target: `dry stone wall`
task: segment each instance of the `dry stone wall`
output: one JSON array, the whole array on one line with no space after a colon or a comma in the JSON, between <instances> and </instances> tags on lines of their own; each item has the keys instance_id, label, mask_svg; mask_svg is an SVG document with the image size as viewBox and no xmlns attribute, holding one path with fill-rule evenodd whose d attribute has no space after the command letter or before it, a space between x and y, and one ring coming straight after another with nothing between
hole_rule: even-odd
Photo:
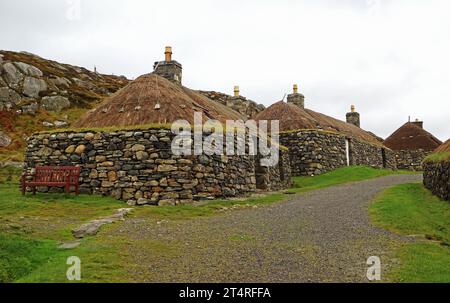
<instances>
[{"instance_id":1,"label":"dry stone wall","mask_svg":"<svg viewBox=\"0 0 450 303\"><path fill-rule=\"evenodd\" d=\"M190 203L194 200L238 196L252 193L259 189L280 189L290 186L290 169L287 155L283 154L281 164L266 171L263 183L257 183L256 172L257 163L255 156L177 156L172 153L171 143L174 136L169 129L149 129L145 130L108 132L69 132L34 135L29 139L26 154L26 168L30 169L36 166L47 165L81 165L80 189L82 193L107 195L126 201L131 205L138 204L173 205ZM280 171L284 178L280 179ZM40 188L42 192L48 188Z\"/></svg>"},{"instance_id":2,"label":"dry stone wall","mask_svg":"<svg viewBox=\"0 0 450 303\"><path fill-rule=\"evenodd\" d=\"M419 171L423 170L422 164L423 160L432 152L420 149L418 150L407 150L395 151L395 155L398 169L401 169L415 171Z\"/></svg>"},{"instance_id":3,"label":"dry stone wall","mask_svg":"<svg viewBox=\"0 0 450 303\"><path fill-rule=\"evenodd\" d=\"M425 187L432 191L436 195L445 200L450 201L450 161L446 161L434 162L426 161L423 163L424 175L424 183Z\"/></svg>"},{"instance_id":4,"label":"dry stone wall","mask_svg":"<svg viewBox=\"0 0 450 303\"><path fill-rule=\"evenodd\" d=\"M297 176L304 175L308 176L321 174L348 165L365 165L380 168L385 168L396 169L395 156L391 150L365 142L359 140L355 138L349 138L340 134L317 130L300 130L296 131L285 132L280 134L280 143L289 149L292 174ZM349 159L347 159L347 143L348 149Z\"/></svg>"}]
</instances>

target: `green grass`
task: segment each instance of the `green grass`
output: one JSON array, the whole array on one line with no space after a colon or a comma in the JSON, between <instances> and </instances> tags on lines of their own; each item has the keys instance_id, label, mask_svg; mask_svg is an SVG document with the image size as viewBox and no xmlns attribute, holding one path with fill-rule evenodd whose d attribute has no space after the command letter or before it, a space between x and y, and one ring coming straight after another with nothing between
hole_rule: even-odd
<instances>
[{"instance_id":1,"label":"green grass","mask_svg":"<svg viewBox=\"0 0 450 303\"><path fill-rule=\"evenodd\" d=\"M425 158L424 162L425 161L428 162L432 162L449 161L450 159L450 152L437 152L439 153L434 153Z\"/></svg>"},{"instance_id":2,"label":"green grass","mask_svg":"<svg viewBox=\"0 0 450 303\"><path fill-rule=\"evenodd\" d=\"M450 282L450 204L434 196L420 184L402 184L389 189L377 198L370 208L370 214L373 222L379 226L402 235L413 235L418 239L417 243L402 245L396 253L402 264L390 273L390 278L397 282Z\"/></svg>"},{"instance_id":3,"label":"green grass","mask_svg":"<svg viewBox=\"0 0 450 303\"><path fill-rule=\"evenodd\" d=\"M293 177L294 187L289 191L293 193L301 192L318 189L330 186L376 178L394 174L412 174L417 172L403 171L402 170L396 171L381 169L377 169L365 166L352 166L341 168L325 174L313 177Z\"/></svg>"}]
</instances>

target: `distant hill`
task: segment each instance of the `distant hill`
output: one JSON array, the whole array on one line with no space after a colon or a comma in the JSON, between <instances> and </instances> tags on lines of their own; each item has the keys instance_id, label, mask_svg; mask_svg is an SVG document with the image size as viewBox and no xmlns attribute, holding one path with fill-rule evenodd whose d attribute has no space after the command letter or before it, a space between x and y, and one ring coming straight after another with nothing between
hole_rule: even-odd
<instances>
[{"instance_id":1,"label":"distant hill","mask_svg":"<svg viewBox=\"0 0 450 303\"><path fill-rule=\"evenodd\" d=\"M104 75L84 68L61 63L45 59L31 53L4 51L0 50L0 161L10 160L21 161L26 137L32 133L40 130L70 126L72 122L78 119L84 112L95 107L106 97L128 84L129 80L122 76Z\"/></svg>"}]
</instances>

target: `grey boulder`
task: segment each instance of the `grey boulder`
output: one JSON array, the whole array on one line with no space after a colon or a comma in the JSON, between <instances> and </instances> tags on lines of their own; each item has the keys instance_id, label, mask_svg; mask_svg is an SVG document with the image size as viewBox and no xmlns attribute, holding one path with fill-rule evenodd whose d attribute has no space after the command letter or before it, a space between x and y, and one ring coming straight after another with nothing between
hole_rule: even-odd
<instances>
[{"instance_id":1,"label":"grey boulder","mask_svg":"<svg viewBox=\"0 0 450 303\"><path fill-rule=\"evenodd\" d=\"M41 79L39 79L32 77L26 77L23 84L23 94L29 97L34 98L39 98L40 91L41 92L47 91L47 85L45 81Z\"/></svg>"},{"instance_id":2,"label":"grey boulder","mask_svg":"<svg viewBox=\"0 0 450 303\"><path fill-rule=\"evenodd\" d=\"M41 107L48 111L60 112L64 109L68 108L71 104L69 100L65 97L59 96L51 96L49 97L45 97L43 98L41 103Z\"/></svg>"}]
</instances>

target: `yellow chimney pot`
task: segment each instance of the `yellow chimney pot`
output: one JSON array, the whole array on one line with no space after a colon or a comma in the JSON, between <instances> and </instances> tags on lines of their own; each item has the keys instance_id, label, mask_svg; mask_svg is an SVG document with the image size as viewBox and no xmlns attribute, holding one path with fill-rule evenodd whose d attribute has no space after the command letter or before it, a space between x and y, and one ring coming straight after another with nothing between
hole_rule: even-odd
<instances>
[{"instance_id":1,"label":"yellow chimney pot","mask_svg":"<svg viewBox=\"0 0 450 303\"><path fill-rule=\"evenodd\" d=\"M298 86L299 85L295 84L293 86L293 93L296 94L298 93Z\"/></svg>"},{"instance_id":2,"label":"yellow chimney pot","mask_svg":"<svg viewBox=\"0 0 450 303\"><path fill-rule=\"evenodd\" d=\"M239 86L234 86L234 95L235 97L239 97L240 93L240 91Z\"/></svg>"},{"instance_id":3,"label":"yellow chimney pot","mask_svg":"<svg viewBox=\"0 0 450 303\"><path fill-rule=\"evenodd\" d=\"M355 111L355 105L351 105L351 112L354 113Z\"/></svg>"},{"instance_id":4,"label":"yellow chimney pot","mask_svg":"<svg viewBox=\"0 0 450 303\"><path fill-rule=\"evenodd\" d=\"M170 46L166 46L165 49L165 61L170 62L168 61L172 61L172 47Z\"/></svg>"}]
</instances>

